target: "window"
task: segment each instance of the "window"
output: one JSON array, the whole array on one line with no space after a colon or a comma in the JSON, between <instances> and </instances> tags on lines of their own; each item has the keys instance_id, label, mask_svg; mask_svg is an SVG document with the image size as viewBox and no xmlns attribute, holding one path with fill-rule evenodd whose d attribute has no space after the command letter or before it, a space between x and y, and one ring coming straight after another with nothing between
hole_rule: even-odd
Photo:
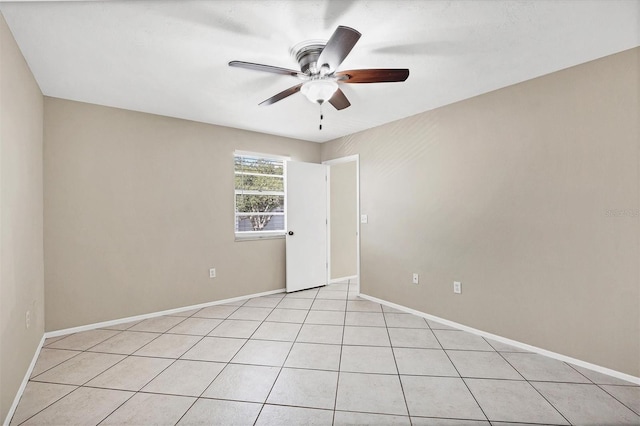
<instances>
[{"instance_id":1,"label":"window","mask_svg":"<svg viewBox=\"0 0 640 426\"><path fill-rule=\"evenodd\" d=\"M285 225L285 214L284 210L285 200L284 182L285 162L288 158L249 153L242 153L236 152L234 155L235 165L235 233L237 238L258 238L278 236L284 235Z\"/></svg>"}]
</instances>

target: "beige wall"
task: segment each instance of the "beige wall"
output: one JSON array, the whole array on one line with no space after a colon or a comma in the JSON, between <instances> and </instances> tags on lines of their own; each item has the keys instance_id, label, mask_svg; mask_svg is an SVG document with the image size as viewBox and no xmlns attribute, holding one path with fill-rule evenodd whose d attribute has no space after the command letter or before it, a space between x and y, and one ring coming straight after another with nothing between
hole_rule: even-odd
<instances>
[{"instance_id":1,"label":"beige wall","mask_svg":"<svg viewBox=\"0 0 640 426\"><path fill-rule=\"evenodd\" d=\"M330 279L349 277L357 275L357 194L356 179L357 165L356 161L348 162L330 165Z\"/></svg>"},{"instance_id":2,"label":"beige wall","mask_svg":"<svg viewBox=\"0 0 640 426\"><path fill-rule=\"evenodd\" d=\"M284 239L234 242L233 175L233 153L236 149L291 156L294 160L319 162L320 148L317 144L165 117L45 97L45 147L44 152L45 206L46 326L48 331L283 288L285 284ZM213 266L217 271L217 278L209 279L207 270Z\"/></svg>"},{"instance_id":3,"label":"beige wall","mask_svg":"<svg viewBox=\"0 0 640 426\"><path fill-rule=\"evenodd\" d=\"M639 144L640 48L627 51L324 144L323 160L359 153L361 213L369 215L369 223L361 227L361 288L364 293L506 337L640 377L640 228L638 215L640 192ZM452 281L462 281L462 295L453 294ZM411 272L421 273L420 286L411 285Z\"/></svg>"},{"instance_id":4,"label":"beige wall","mask_svg":"<svg viewBox=\"0 0 640 426\"><path fill-rule=\"evenodd\" d=\"M28 67L2 15L0 15L0 235L0 420L5 419L44 332L43 235L43 179L42 170L43 136L42 128L43 112L43 96ZM31 321L30 328L26 328L26 311L30 311Z\"/></svg>"}]
</instances>

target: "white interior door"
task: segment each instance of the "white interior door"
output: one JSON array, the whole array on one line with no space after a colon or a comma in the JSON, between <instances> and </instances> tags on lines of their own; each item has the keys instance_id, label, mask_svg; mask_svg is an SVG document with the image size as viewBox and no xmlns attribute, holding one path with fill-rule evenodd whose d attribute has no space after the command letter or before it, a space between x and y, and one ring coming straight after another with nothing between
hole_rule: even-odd
<instances>
[{"instance_id":1,"label":"white interior door","mask_svg":"<svg viewBox=\"0 0 640 426\"><path fill-rule=\"evenodd\" d=\"M287 224L286 247L286 291L291 292L326 285L328 280L327 263L327 166L322 164L295 162L288 161L287 165L286 178L286 212Z\"/></svg>"}]
</instances>

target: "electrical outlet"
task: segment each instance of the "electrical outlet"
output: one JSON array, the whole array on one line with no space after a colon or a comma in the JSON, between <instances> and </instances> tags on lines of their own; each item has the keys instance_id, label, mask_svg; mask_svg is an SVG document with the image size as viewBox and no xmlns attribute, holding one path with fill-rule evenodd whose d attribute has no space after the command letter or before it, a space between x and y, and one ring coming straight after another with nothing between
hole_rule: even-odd
<instances>
[{"instance_id":1,"label":"electrical outlet","mask_svg":"<svg viewBox=\"0 0 640 426\"><path fill-rule=\"evenodd\" d=\"M216 270L215 268L211 268L209 271L209 277L211 278L215 278L216 276Z\"/></svg>"},{"instance_id":2,"label":"electrical outlet","mask_svg":"<svg viewBox=\"0 0 640 426\"><path fill-rule=\"evenodd\" d=\"M361 223L363 224L367 224L368 222L368 215L364 214L362 215L361 216Z\"/></svg>"},{"instance_id":3,"label":"electrical outlet","mask_svg":"<svg viewBox=\"0 0 640 426\"><path fill-rule=\"evenodd\" d=\"M31 311L29 310L26 311L25 320L25 324L27 329L31 328L30 327L31 319Z\"/></svg>"},{"instance_id":4,"label":"electrical outlet","mask_svg":"<svg viewBox=\"0 0 640 426\"><path fill-rule=\"evenodd\" d=\"M414 284L418 284L419 282L419 274L417 273L413 273L412 282Z\"/></svg>"},{"instance_id":5,"label":"electrical outlet","mask_svg":"<svg viewBox=\"0 0 640 426\"><path fill-rule=\"evenodd\" d=\"M454 280L453 287L454 293L459 294L461 294L461 282L455 281Z\"/></svg>"}]
</instances>

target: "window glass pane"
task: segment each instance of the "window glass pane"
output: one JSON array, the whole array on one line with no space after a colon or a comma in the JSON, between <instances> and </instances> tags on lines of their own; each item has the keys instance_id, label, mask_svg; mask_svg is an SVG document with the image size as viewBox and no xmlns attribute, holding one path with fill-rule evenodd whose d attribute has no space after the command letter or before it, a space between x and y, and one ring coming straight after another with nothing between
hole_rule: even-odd
<instances>
[{"instance_id":1,"label":"window glass pane","mask_svg":"<svg viewBox=\"0 0 640 426\"><path fill-rule=\"evenodd\" d=\"M276 159L261 158L242 156L235 156L235 171L247 173L255 173L271 175L283 175L283 161Z\"/></svg>"},{"instance_id":2,"label":"window glass pane","mask_svg":"<svg viewBox=\"0 0 640 426\"><path fill-rule=\"evenodd\" d=\"M261 176L242 174L236 174L235 179L235 188L238 190L273 191L284 192L284 185L283 178L279 176Z\"/></svg>"},{"instance_id":3,"label":"window glass pane","mask_svg":"<svg viewBox=\"0 0 640 426\"><path fill-rule=\"evenodd\" d=\"M254 212L259 213L280 212L284 212L284 195L258 195L236 194L236 213L249 213Z\"/></svg>"},{"instance_id":4,"label":"window glass pane","mask_svg":"<svg viewBox=\"0 0 640 426\"><path fill-rule=\"evenodd\" d=\"M236 216L236 232L272 231L280 231L284 230L284 215L276 215L248 214L246 215L240 215Z\"/></svg>"}]
</instances>

